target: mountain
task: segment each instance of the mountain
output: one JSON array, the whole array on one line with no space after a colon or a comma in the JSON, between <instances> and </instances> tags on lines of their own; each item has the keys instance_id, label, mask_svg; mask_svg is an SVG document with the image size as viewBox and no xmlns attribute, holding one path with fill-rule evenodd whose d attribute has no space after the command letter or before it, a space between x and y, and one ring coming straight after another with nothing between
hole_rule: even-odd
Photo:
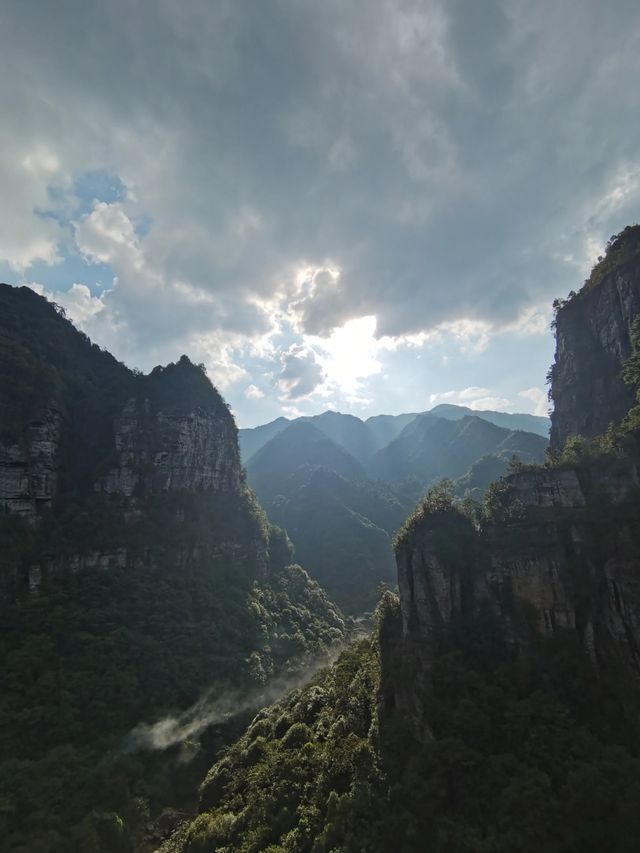
<instances>
[{"instance_id":1,"label":"mountain","mask_svg":"<svg viewBox=\"0 0 640 853\"><path fill-rule=\"evenodd\" d=\"M247 464L247 478L272 520L283 527L294 543L297 556L337 603L349 613L358 614L373 608L380 582L393 582L394 570L391 536L406 514L407 506L382 484L368 483L364 468L357 460L319 430L311 420L300 420L291 424L260 449Z\"/></svg>"},{"instance_id":2,"label":"mountain","mask_svg":"<svg viewBox=\"0 0 640 853\"><path fill-rule=\"evenodd\" d=\"M366 477L364 469L360 463L346 451L308 421L298 421L290 425L267 443L253 456L247 465L247 476L252 487L264 500L279 493L290 476L302 465L318 466L326 468L351 479L362 479Z\"/></svg>"},{"instance_id":3,"label":"mountain","mask_svg":"<svg viewBox=\"0 0 640 853\"><path fill-rule=\"evenodd\" d=\"M221 701L230 691L241 708L278 672L291 677L328 656L345 635L342 616L302 568L291 564L291 544L282 531L270 524L243 480L235 423L229 409L202 370L184 357L145 376L129 370L75 329L54 306L30 290L0 286L0 606L3 688L0 694L0 791L3 849L61 853L73 850L116 851L140 846L149 824L168 803L181 805L192 801L203 770L229 735L229 727L194 729L189 749L193 759L176 770L182 746L162 752L135 752L130 732L164 720L165 727L200 700Z\"/></svg>"},{"instance_id":4,"label":"mountain","mask_svg":"<svg viewBox=\"0 0 640 853\"><path fill-rule=\"evenodd\" d=\"M550 423L548 418L524 414L515 414L491 411L476 411L463 406L440 404L429 412L371 416L364 421L352 415L330 411L314 416L304 416L291 421L285 418L279 418L265 425L239 431L239 439L243 462L246 466L254 454L272 438L292 423L309 422L361 462L366 465L373 455L391 442L417 417L429 414L450 420L458 420L468 416L474 416L514 431L527 431L548 438Z\"/></svg>"},{"instance_id":5,"label":"mountain","mask_svg":"<svg viewBox=\"0 0 640 853\"><path fill-rule=\"evenodd\" d=\"M481 501L488 486L508 473L509 469L509 459L505 456L500 456L493 454L488 454L483 456L471 465L465 475L455 479L453 484L456 495L463 497L470 497L476 500Z\"/></svg>"},{"instance_id":6,"label":"mountain","mask_svg":"<svg viewBox=\"0 0 640 853\"><path fill-rule=\"evenodd\" d=\"M640 797L640 583L640 313L610 323L607 349L594 335L589 373L583 373L585 327L572 326L573 299L580 298L582 315L596 329L607 321L597 314L603 295L625 273L627 254L623 250L583 292L559 307L553 393L561 418L554 422L554 445L544 465L526 465L490 486L483 504L460 503L446 484L434 485L396 537L399 597L385 591L377 608L375 636L350 646L333 666L255 717L241 738L212 766L202 787L199 814L162 847L162 853L193 853L204 849L321 851L348 850L459 853L554 850L563 853L604 850L625 853L640 848L637 802ZM621 388L614 384L591 396L593 377L622 376L628 405L621 405ZM607 433L586 438L562 430L577 422L594 428L599 417ZM612 429L599 410L610 398L616 415ZM640 271L628 280L636 298L640 290ZM443 429L435 418L424 428ZM485 457L474 468L493 464ZM570 373L584 388L567 381Z\"/></svg>"},{"instance_id":7,"label":"mountain","mask_svg":"<svg viewBox=\"0 0 640 853\"><path fill-rule=\"evenodd\" d=\"M269 423L250 429L243 429L239 430L239 444L242 460L246 464L251 457L265 444L282 431L292 422L288 418L280 417Z\"/></svg>"},{"instance_id":8,"label":"mountain","mask_svg":"<svg viewBox=\"0 0 640 853\"><path fill-rule=\"evenodd\" d=\"M481 496L493 477L505 472L511 455L518 455L523 462L541 461L547 442L536 434L506 430L476 416L454 420L439 418L430 413L394 417L380 416L371 423L328 411L321 416L294 420L256 451L247 464L247 478L272 520L283 527L291 538L299 558L330 595L346 612L355 615L372 609L380 582L392 583L394 571L391 539L409 510L431 482L442 477L459 478L457 486L461 495ZM393 433L397 437L373 455L370 450ZM490 458L494 461L481 467L478 460ZM357 457L345 448L353 448Z\"/></svg>"},{"instance_id":9,"label":"mountain","mask_svg":"<svg viewBox=\"0 0 640 853\"><path fill-rule=\"evenodd\" d=\"M395 565L391 544L392 534L398 529L407 513L408 506L382 484L363 480L351 480L325 467L301 466L281 488L281 493L271 499L265 497L265 506L272 521L282 526L295 544L297 557L345 613L357 615L374 609L380 583L395 584Z\"/></svg>"},{"instance_id":10,"label":"mountain","mask_svg":"<svg viewBox=\"0 0 640 853\"><path fill-rule=\"evenodd\" d=\"M380 415L368 417L365 423L376 446L377 451L389 443L400 434L404 427L417 417L418 413L408 413L397 415Z\"/></svg>"},{"instance_id":11,"label":"mountain","mask_svg":"<svg viewBox=\"0 0 640 853\"><path fill-rule=\"evenodd\" d=\"M475 410L464 406L448 404L439 404L428 412L433 415L453 420L458 420L468 416L479 417L496 425L514 431L523 431L533 433L549 439L550 418L523 413L510 413L488 410Z\"/></svg>"},{"instance_id":12,"label":"mountain","mask_svg":"<svg viewBox=\"0 0 640 853\"><path fill-rule=\"evenodd\" d=\"M301 418L300 421L310 423L340 446L361 463L365 464L368 459L378 448L374 433L365 422L355 416L327 411L319 415L308 418Z\"/></svg>"},{"instance_id":13,"label":"mountain","mask_svg":"<svg viewBox=\"0 0 640 853\"><path fill-rule=\"evenodd\" d=\"M499 427L477 416L465 416L458 420L450 420L428 413L417 417L406 426L398 437L374 456L368 466L370 475L387 482L399 482L410 477L417 481L422 489L435 480L445 477L453 479L463 476L481 457L491 454L508 458L514 454L520 456L523 461L542 461L547 442L540 436L530 433L514 431Z\"/></svg>"},{"instance_id":14,"label":"mountain","mask_svg":"<svg viewBox=\"0 0 640 853\"><path fill-rule=\"evenodd\" d=\"M640 313L640 225L626 227L620 234L612 236L604 257L595 267L581 290L566 300L559 300L554 304L557 345L555 362L550 371L551 391L554 407L552 418L551 441L554 447L562 447L571 434L591 438L604 432L610 423L619 421L635 401L632 389L621 376L621 366L632 353L631 329L633 321Z\"/></svg>"}]
</instances>

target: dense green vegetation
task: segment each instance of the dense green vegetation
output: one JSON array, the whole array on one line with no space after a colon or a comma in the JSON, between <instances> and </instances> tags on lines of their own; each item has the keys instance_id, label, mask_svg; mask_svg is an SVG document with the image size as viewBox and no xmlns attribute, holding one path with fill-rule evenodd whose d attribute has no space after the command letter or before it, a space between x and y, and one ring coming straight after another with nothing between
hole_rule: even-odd
<instances>
[{"instance_id":1,"label":"dense green vegetation","mask_svg":"<svg viewBox=\"0 0 640 853\"><path fill-rule=\"evenodd\" d=\"M286 486L288 479L302 466L324 467L350 479L357 480L365 479L366 475L363 466L344 449L309 422L302 421L291 425L274 437L253 456L247 466L247 474L250 483L262 500L280 493Z\"/></svg>"},{"instance_id":2,"label":"dense green vegetation","mask_svg":"<svg viewBox=\"0 0 640 853\"><path fill-rule=\"evenodd\" d=\"M3 818L2 849L16 853L58 853L131 850L144 834L146 823L167 805L191 809L195 787L228 731L210 730L190 746L196 752L191 762L182 765L177 747L164 756L118 754L129 731L140 722L152 723L169 712L177 713L197 701L206 688L220 695L233 688L236 696L266 683L273 674L303 668L343 639L343 621L317 585L297 566L284 566L289 555L286 539L276 530L271 530L271 575L262 582L245 554L232 557L216 546L226 534L237 541L243 507L226 508L226 527L215 506L204 507L195 496L183 496L181 505L186 522L175 522L176 501L165 498L147 512L140 526L127 528L128 548L155 532L153 561L73 574L62 572L44 580L38 593L0 607L3 629L0 647L4 669L3 690L0 696L0 800ZM97 547L101 538L93 514L84 519L91 526L58 534L58 540L42 539L58 558L82 534ZM107 525L102 531L108 541L112 536ZM254 523L249 516L243 523L249 530Z\"/></svg>"},{"instance_id":3,"label":"dense green vegetation","mask_svg":"<svg viewBox=\"0 0 640 853\"><path fill-rule=\"evenodd\" d=\"M247 477L273 521L285 528L295 545L297 557L344 610L352 615L373 610L380 581L394 585L396 574L391 541L407 514L424 493L425 488L444 474L460 475L455 485L458 496L480 499L490 482L507 471L510 458L515 454L527 461L542 461L547 439L535 434L503 428L478 417L441 418L428 414L415 416L402 429L403 417L374 420L377 431L355 418L331 412L309 419L301 419L285 427L256 451L247 464ZM372 454L375 440L395 429L399 433L384 449ZM257 431L247 431L253 440L263 439L267 426Z\"/></svg>"},{"instance_id":4,"label":"dense green vegetation","mask_svg":"<svg viewBox=\"0 0 640 853\"><path fill-rule=\"evenodd\" d=\"M136 375L108 353L92 343L65 318L62 309L57 309L27 287L17 289L0 284L0 440L12 443L21 443L27 438L27 425L41 418L43 410L51 406L61 414L64 424L60 463L65 472L60 484L64 492L81 492L90 487L86 477L111 453L113 421L127 397L131 395L137 379Z\"/></svg>"},{"instance_id":5,"label":"dense green vegetation","mask_svg":"<svg viewBox=\"0 0 640 853\"><path fill-rule=\"evenodd\" d=\"M224 752L201 787L201 816L186 825L162 849L164 853L204 853L208 851L291 853L373 853L433 851L439 853L527 853L536 850L570 853L598 852L631 853L640 845L638 734L613 687L596 678L575 636L568 633L553 640L535 640L525 660L503 641L503 632L490 614L457 622L442 633L433 671L433 690L426 712L433 739L417 742L402 715L387 710L380 730L377 715L381 654L384 678L397 678L401 669L383 643L388 621L397 620L397 602L386 592L378 614L383 640L362 641L345 652L334 666L274 706L260 713L240 740Z\"/></svg>"},{"instance_id":6,"label":"dense green vegetation","mask_svg":"<svg viewBox=\"0 0 640 853\"><path fill-rule=\"evenodd\" d=\"M293 691L285 700L260 713L243 736L210 771L201 788L202 814L162 848L164 853L219 851L251 852L369 850L382 791L376 735L376 695L379 677L377 657L370 641L364 640L345 651L335 665L317 676L303 688Z\"/></svg>"},{"instance_id":7,"label":"dense green vegetation","mask_svg":"<svg viewBox=\"0 0 640 853\"><path fill-rule=\"evenodd\" d=\"M292 546L284 531L270 524L251 491L242 483L233 417L202 369L184 357L145 376L122 365L79 333L60 311L27 288L16 288L0 287L0 441L10 446L3 464L10 471L14 444L29 446L31 428L52 410L61 416L60 447L55 440L47 450L60 487L50 506L29 520L0 512L0 656L4 665L0 699L0 849L16 853L113 853L148 849L149 824L166 835L176 817L166 809L194 810L196 789L219 746L240 732L248 709L273 679L296 678L312 664L328 659L345 634L342 617L317 584L292 559ZM142 427L141 451L131 464L154 469L156 410L180 416L208 412L212 431L219 425L228 468L239 475L222 491L134 489L132 498L95 488L116 460L115 426L126 402L134 398ZM196 727L186 741L156 753L132 749L131 730L169 716L179 716L205 695L208 702L224 699L225 713L211 725Z\"/></svg>"},{"instance_id":8,"label":"dense green vegetation","mask_svg":"<svg viewBox=\"0 0 640 853\"><path fill-rule=\"evenodd\" d=\"M611 272L620 266L640 256L640 224L627 226L619 233L612 235L605 248L605 255L598 258L598 261L592 270L590 276L585 282L581 292L587 292L593 289Z\"/></svg>"},{"instance_id":9,"label":"dense green vegetation","mask_svg":"<svg viewBox=\"0 0 640 853\"><path fill-rule=\"evenodd\" d=\"M374 609L377 598L377 587L382 582L395 585L396 571L391 545L392 534L401 523L410 504L399 500L385 484L362 480L351 480L325 468L302 466L282 486L279 494L263 493L262 500L271 520L285 528L295 543L297 558L327 591L330 597L347 613L357 615Z\"/></svg>"}]
</instances>

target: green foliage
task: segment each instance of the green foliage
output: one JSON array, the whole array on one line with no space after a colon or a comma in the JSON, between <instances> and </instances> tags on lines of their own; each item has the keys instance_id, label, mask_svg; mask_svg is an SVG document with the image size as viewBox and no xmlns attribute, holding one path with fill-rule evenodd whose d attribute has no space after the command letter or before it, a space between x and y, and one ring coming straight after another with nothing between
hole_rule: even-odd
<instances>
[{"instance_id":1,"label":"green foliage","mask_svg":"<svg viewBox=\"0 0 640 853\"><path fill-rule=\"evenodd\" d=\"M455 501L455 495L454 486L451 480L445 478L429 488L426 494L403 524L396 534L394 541L394 548L397 549L407 543L414 533L420 529L425 518L430 515L439 515L459 511Z\"/></svg>"},{"instance_id":2,"label":"green foliage","mask_svg":"<svg viewBox=\"0 0 640 853\"><path fill-rule=\"evenodd\" d=\"M377 750L376 703L379 675L377 654L370 640L364 640L345 650L333 667L320 673L306 687L293 691L285 700L258 714L245 734L210 771L202 786L203 813L162 848L163 853L196 853L200 851L223 850L245 853L284 851L292 853L369 850L375 842L373 823L382 792Z\"/></svg>"},{"instance_id":3,"label":"green foliage","mask_svg":"<svg viewBox=\"0 0 640 853\"><path fill-rule=\"evenodd\" d=\"M298 468L280 487L276 494L263 490L261 496L270 518L285 529L294 541L297 558L322 585L331 597L346 613L356 615L372 610L377 599L376 588L380 581L394 584L396 575L390 536L406 516L406 508L387 487L380 483L350 480L333 471L308 465Z\"/></svg>"},{"instance_id":4,"label":"green foliage","mask_svg":"<svg viewBox=\"0 0 640 853\"><path fill-rule=\"evenodd\" d=\"M178 362L155 367L148 376L139 377L140 389L138 393L151 400L160 409L172 408L192 410L196 407L209 411L225 413L226 404L218 392L212 385L206 374L204 365L194 365L186 355L182 355Z\"/></svg>"},{"instance_id":5,"label":"green foliage","mask_svg":"<svg viewBox=\"0 0 640 853\"><path fill-rule=\"evenodd\" d=\"M3 689L0 695L0 796L3 850L49 853L130 851L144 836L150 815L155 818L169 803L191 811L196 787L221 744L237 733L238 720L204 733L198 743L161 754L129 754L123 747L131 728L191 706L206 688L221 693L232 687L236 695L265 683L271 676L306 664L342 641L344 627L339 613L300 567L291 566L291 546L284 532L270 526L253 493L244 486L237 495L167 494L147 498L141 511L126 516L122 501L99 494L69 495L34 528L10 516L0 516L0 571L15 571L15 565L39 566L44 577L38 593L2 602L0 651L3 661ZM74 559L107 558L110 568L71 570ZM126 554L126 566L117 564L119 552ZM190 754L188 764L178 758Z\"/></svg>"},{"instance_id":6,"label":"green foliage","mask_svg":"<svg viewBox=\"0 0 640 853\"><path fill-rule=\"evenodd\" d=\"M167 713L191 706L207 687L219 691L252 689L274 675L326 655L343 637L343 621L319 588L299 566L280 566L264 582L256 579L247 561L208 556L201 538L202 557L180 562L175 551L157 546L157 564L59 576L43 585L39 593L2 608L3 633L0 648L5 669L0 703L0 800L4 805L6 850L36 849L53 853L90 849L105 853L128 849L143 834L149 807L154 814L169 803L190 808L196 785L229 731L222 729L204 735L190 763L176 766L178 746L164 755L128 754L123 748L127 734L142 720L151 723ZM175 523L158 527L169 542L185 536ZM121 826L122 849L114 841L115 826Z\"/></svg>"},{"instance_id":7,"label":"green foliage","mask_svg":"<svg viewBox=\"0 0 640 853\"><path fill-rule=\"evenodd\" d=\"M640 791L637 733L612 685L596 677L574 633L560 634L555 640L532 640L526 655L517 655L504 641L494 615L487 613L453 623L441 636L433 667L433 689L425 710L434 739L417 743L402 714L387 708L382 729L378 729L376 708L381 687L378 640L364 641L345 651L336 664L285 700L258 714L243 737L225 752L202 785L201 814L163 846L162 853L287 851L291 853L375 853L432 851L436 853L528 853L533 850L573 853L608 851L630 853L640 844L640 821L636 806ZM386 623L397 622L398 598L386 592L378 609L383 660L388 655ZM399 669L387 669L385 676L404 689L416 689Z\"/></svg>"},{"instance_id":8,"label":"green foliage","mask_svg":"<svg viewBox=\"0 0 640 853\"><path fill-rule=\"evenodd\" d=\"M406 733L404 751L398 738L388 745L381 764L389 778L388 826L382 826L380 851L395 838L396 850L481 851L488 853L543 849L563 853L606 849L616 853L630 853L640 842L640 821L632 804L640 792L637 731L627 721L623 703L607 681L598 680L573 631L552 640L532 642L525 655L516 656L501 639L500 627L490 614L455 623L443 637L433 668L433 686L427 714L435 740L421 747ZM621 696L628 686L617 684Z\"/></svg>"},{"instance_id":9,"label":"green foliage","mask_svg":"<svg viewBox=\"0 0 640 853\"><path fill-rule=\"evenodd\" d=\"M607 244L604 257L599 258L581 292L591 290L598 286L601 281L618 267L626 263L640 255L640 224L626 226L620 233L612 235Z\"/></svg>"}]
</instances>

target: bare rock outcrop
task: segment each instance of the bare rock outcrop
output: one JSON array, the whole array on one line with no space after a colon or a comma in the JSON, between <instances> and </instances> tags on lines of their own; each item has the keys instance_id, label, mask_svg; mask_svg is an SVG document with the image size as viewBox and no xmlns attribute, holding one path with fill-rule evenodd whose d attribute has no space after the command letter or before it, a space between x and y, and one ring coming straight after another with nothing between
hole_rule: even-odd
<instances>
[{"instance_id":1,"label":"bare rock outcrop","mask_svg":"<svg viewBox=\"0 0 640 853\"><path fill-rule=\"evenodd\" d=\"M602 434L611 422L618 423L634 403L634 393L621 378L621 370L632 349L630 337L631 324L640 313L640 226L626 229L612 244L607 256L594 270L591 278L580 292L559 306L556 316L556 352L551 374L554 409L551 418L551 445L560 449L570 435L579 435L589 438Z\"/></svg>"},{"instance_id":2,"label":"bare rock outcrop","mask_svg":"<svg viewBox=\"0 0 640 853\"><path fill-rule=\"evenodd\" d=\"M240 479L240 464L234 425L227 410L222 414L196 407L190 411L185 409L157 410L148 398L130 398L113 428L117 463L96 485L96 490L129 498L137 492L148 495L174 491L225 492L237 489Z\"/></svg>"},{"instance_id":3,"label":"bare rock outcrop","mask_svg":"<svg viewBox=\"0 0 640 853\"><path fill-rule=\"evenodd\" d=\"M19 442L0 442L0 510L21 517L31 524L35 523L42 510L50 508L57 492L60 460L59 455L62 426L62 416L55 404L43 409L39 417L29 422Z\"/></svg>"}]
</instances>

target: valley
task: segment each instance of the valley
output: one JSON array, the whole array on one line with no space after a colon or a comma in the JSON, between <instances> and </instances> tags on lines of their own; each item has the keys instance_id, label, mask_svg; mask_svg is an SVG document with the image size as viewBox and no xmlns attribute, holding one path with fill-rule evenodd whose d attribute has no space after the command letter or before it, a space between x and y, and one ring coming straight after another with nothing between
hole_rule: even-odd
<instances>
[{"instance_id":1,"label":"valley","mask_svg":"<svg viewBox=\"0 0 640 853\"><path fill-rule=\"evenodd\" d=\"M452 480L457 496L481 500L487 485L507 472L510 465L543 462L550 422L543 417L466 409L451 405L441 405L423 414L381 415L363 421L353 416L329 411L314 417L300 418L291 422L281 419L257 428L239 430L239 445L248 480L271 519L286 530L301 561L347 614L373 611L381 583L395 586L395 563L391 541L403 521L431 485L444 478Z\"/></svg>"},{"instance_id":2,"label":"valley","mask_svg":"<svg viewBox=\"0 0 640 853\"><path fill-rule=\"evenodd\" d=\"M202 369L185 357L145 374L130 370L79 332L57 307L27 288L0 287L0 489L2 661L0 768L3 846L9 853L213 853L303 853L413 851L609 850L626 853L640 844L638 771L640 496L640 242L638 225L611 239L607 271L557 308L558 349L552 375L551 444L547 446L545 418L451 408L364 420L333 412L238 432L233 415ZM583 323L573 324L574 314L591 317L589 370L580 374ZM616 297L622 309L604 322L594 306ZM598 417L584 413L582 398L597 399ZM602 410L618 413L602 432ZM582 397L571 389L592 382Z\"/></svg>"}]
</instances>

